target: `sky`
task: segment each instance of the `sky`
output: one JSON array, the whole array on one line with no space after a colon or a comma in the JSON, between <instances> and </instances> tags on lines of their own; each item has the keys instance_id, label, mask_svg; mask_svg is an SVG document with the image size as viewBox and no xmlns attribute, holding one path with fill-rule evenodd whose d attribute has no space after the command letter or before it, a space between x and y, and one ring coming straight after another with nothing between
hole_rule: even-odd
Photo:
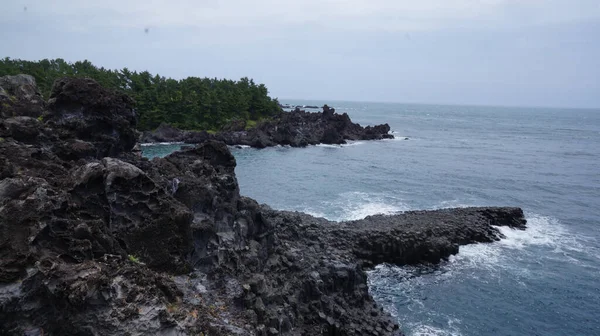
<instances>
[{"instance_id":1,"label":"sky","mask_svg":"<svg viewBox=\"0 0 600 336\"><path fill-rule=\"evenodd\" d=\"M87 59L96 65L116 69L127 68L180 79L189 76L237 79L246 76L266 85L273 97L305 99L517 106L600 107L600 0L252 0L77 0L0 0L0 56L32 60L60 58L70 61Z\"/></svg>"}]
</instances>

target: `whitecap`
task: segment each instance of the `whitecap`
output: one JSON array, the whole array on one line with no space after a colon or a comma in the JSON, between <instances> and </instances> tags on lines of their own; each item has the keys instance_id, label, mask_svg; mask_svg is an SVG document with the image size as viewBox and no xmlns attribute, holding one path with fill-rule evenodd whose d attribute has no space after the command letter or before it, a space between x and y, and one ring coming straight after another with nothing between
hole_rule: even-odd
<instances>
[{"instance_id":1,"label":"whitecap","mask_svg":"<svg viewBox=\"0 0 600 336\"><path fill-rule=\"evenodd\" d=\"M318 147L333 148L341 148L341 145L325 144L317 144L314 146Z\"/></svg>"},{"instance_id":2,"label":"whitecap","mask_svg":"<svg viewBox=\"0 0 600 336\"><path fill-rule=\"evenodd\" d=\"M349 141L345 144L340 145L340 146L345 147L361 145L367 143L364 141Z\"/></svg>"},{"instance_id":3,"label":"whitecap","mask_svg":"<svg viewBox=\"0 0 600 336\"><path fill-rule=\"evenodd\" d=\"M336 198L330 201L324 202L319 206L301 209L301 211L314 215L336 221L345 221L362 219L370 215L383 214L392 214L410 210L409 206L400 198L380 193L354 192L339 193Z\"/></svg>"},{"instance_id":4,"label":"whitecap","mask_svg":"<svg viewBox=\"0 0 600 336\"><path fill-rule=\"evenodd\" d=\"M599 255L596 243L588 240L592 238L573 232L556 218L527 212L526 217L528 222L526 230L518 230L505 227L497 227L504 237L499 241L491 243L481 243L461 246L458 254L450 257L448 262L443 262L436 267L418 266L408 266L400 267L389 265L381 265L368 272L369 287L378 302L397 318L399 323L406 328L407 335L461 335L460 330L461 321L426 307L420 302L421 296L420 289L440 282L451 281L461 281L463 276L485 282L494 281L504 281L508 277L521 287L527 287L531 281L537 282L536 278L548 276L542 269L532 270L523 266L529 263L543 264L548 260L555 260L565 263L576 263L585 267L595 267L586 263L587 257ZM446 318L448 322L441 325L432 325L430 316ZM397 305L414 312L408 315L404 314L399 315ZM456 205L462 202L453 200L439 205ZM416 322L412 315L420 316Z\"/></svg>"},{"instance_id":5,"label":"whitecap","mask_svg":"<svg viewBox=\"0 0 600 336\"><path fill-rule=\"evenodd\" d=\"M527 217L527 228L525 231L519 230L513 230L507 227L498 227L499 231L505 236L499 243L505 247L513 249L523 249L524 247L533 245L540 246L545 246L553 248L557 252L564 250L582 252L584 247L577 237L573 234L555 218L532 214Z\"/></svg>"},{"instance_id":6,"label":"whitecap","mask_svg":"<svg viewBox=\"0 0 600 336\"><path fill-rule=\"evenodd\" d=\"M155 143L144 143L140 144L142 147L157 146L176 145L181 145L185 143L183 142L157 142Z\"/></svg>"},{"instance_id":7,"label":"whitecap","mask_svg":"<svg viewBox=\"0 0 600 336\"><path fill-rule=\"evenodd\" d=\"M428 325L423 324L415 325L409 327L412 329L411 336L460 336L462 335L459 331L455 330L447 330Z\"/></svg>"},{"instance_id":8,"label":"whitecap","mask_svg":"<svg viewBox=\"0 0 600 336\"><path fill-rule=\"evenodd\" d=\"M519 267L521 263L514 260L543 262L543 259L549 259L577 264L584 267L597 268L586 261L586 257L598 258L600 252L589 238L572 232L555 218L526 212L527 226L526 230L512 229L508 227L496 227L504 237L495 243L480 243L461 246L458 254L449 257L448 262L440 265L438 270L443 277L450 277L456 272L463 272L467 270L478 270L485 269L491 274L498 274L502 271L508 271L518 277L535 277L527 268ZM417 272L411 267L391 267L383 272L395 278L412 278ZM474 272L472 276L477 277L478 272ZM540 248L545 249L544 253L540 253ZM383 270L378 268L378 273Z\"/></svg>"},{"instance_id":9,"label":"whitecap","mask_svg":"<svg viewBox=\"0 0 600 336\"><path fill-rule=\"evenodd\" d=\"M475 206L472 204L466 203L457 199L452 199L454 200L441 201L429 209L433 210L451 208L463 208Z\"/></svg>"},{"instance_id":10,"label":"whitecap","mask_svg":"<svg viewBox=\"0 0 600 336\"><path fill-rule=\"evenodd\" d=\"M350 220L357 220L362 219L368 216L380 214L391 214L411 210L400 198L394 197L381 193L351 192L341 193L338 200L333 205L341 208L342 212L337 220L341 221Z\"/></svg>"},{"instance_id":11,"label":"whitecap","mask_svg":"<svg viewBox=\"0 0 600 336\"><path fill-rule=\"evenodd\" d=\"M515 259L526 260L536 260L541 263L545 259L573 263L586 267L596 268L596 266L588 263L586 257L598 254L598 249L594 247L589 237L573 233L556 218L530 213L526 214L527 226L526 230L518 230L507 227L497 227L503 236L498 242L476 244L461 246L457 255L450 257L449 261L454 267L463 268L484 268L495 274L500 269L508 270L517 275L526 276L535 276L526 269L516 266ZM541 253L538 248L544 248L545 252Z\"/></svg>"},{"instance_id":12,"label":"whitecap","mask_svg":"<svg viewBox=\"0 0 600 336\"><path fill-rule=\"evenodd\" d=\"M380 214L388 215L408 210L408 207L401 206L383 203L384 202L372 202L359 205L355 208L351 209L348 209L347 214L345 217L345 220L357 220L362 219L368 216Z\"/></svg>"}]
</instances>

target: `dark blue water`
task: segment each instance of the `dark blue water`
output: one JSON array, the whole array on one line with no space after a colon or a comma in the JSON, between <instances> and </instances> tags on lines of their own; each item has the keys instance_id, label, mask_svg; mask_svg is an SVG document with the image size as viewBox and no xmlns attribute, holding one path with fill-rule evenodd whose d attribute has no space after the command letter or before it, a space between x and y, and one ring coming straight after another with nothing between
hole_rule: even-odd
<instances>
[{"instance_id":1,"label":"dark blue water","mask_svg":"<svg viewBox=\"0 0 600 336\"><path fill-rule=\"evenodd\" d=\"M497 243L465 246L451 260L433 268L381 266L370 273L370 288L375 298L397 317L402 329L410 335L600 335L600 110L585 110L414 105L337 102L333 104L338 111L348 112L353 120L362 124L389 123L395 135L409 140L388 140L372 142L356 142L342 146L314 146L306 148L232 149L238 161L237 173L242 193L279 209L299 210L334 220L358 219L374 213L390 213L407 210L480 205L508 205L524 207L530 227L524 232L502 229L507 238ZM146 155L165 153L174 148L167 147L145 147ZM323 102L284 101L293 104L311 104Z\"/></svg>"}]
</instances>

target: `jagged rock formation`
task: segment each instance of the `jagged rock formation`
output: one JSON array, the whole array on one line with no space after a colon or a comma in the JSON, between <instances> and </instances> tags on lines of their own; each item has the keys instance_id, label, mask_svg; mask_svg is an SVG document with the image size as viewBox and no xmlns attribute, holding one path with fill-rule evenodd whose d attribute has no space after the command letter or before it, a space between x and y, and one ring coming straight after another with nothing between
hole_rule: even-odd
<instances>
[{"instance_id":1,"label":"jagged rock formation","mask_svg":"<svg viewBox=\"0 0 600 336\"><path fill-rule=\"evenodd\" d=\"M399 264L435 263L458 251L458 245L497 240L500 235L495 226L525 227L522 210L515 208L478 208L412 212L390 216L373 216L359 221L336 223L300 213L277 211L240 195L235 173L235 160L224 143L208 139L197 146L149 161L135 154L135 117L128 98L103 89L90 79L64 79L56 82L51 98L40 119L19 115L0 118L0 334L14 335L402 335L397 325L373 300L368 292L365 269L384 262Z\"/></svg>"},{"instance_id":2,"label":"jagged rock formation","mask_svg":"<svg viewBox=\"0 0 600 336\"><path fill-rule=\"evenodd\" d=\"M22 116L39 117L43 111L45 106L44 100L35 83L33 76L20 74L22 75L0 77L0 117L5 118L16 116Z\"/></svg>"},{"instance_id":3,"label":"jagged rock formation","mask_svg":"<svg viewBox=\"0 0 600 336\"><path fill-rule=\"evenodd\" d=\"M253 128L246 130L246 122L237 120L227 125L219 132L215 134L210 134L206 132L182 131L167 125L161 125L155 131L143 133L141 141L146 143L155 142L174 142L199 143L212 139L224 142L228 145L245 145L258 148L262 148L279 145L288 145L294 147L303 147L320 143L329 144L344 144L348 140L377 140L395 138L389 133L390 129L388 124L364 127L352 122L347 114L336 114L334 109L324 105L322 113L311 113L299 109L289 112L282 112L272 119L261 122Z\"/></svg>"}]
</instances>

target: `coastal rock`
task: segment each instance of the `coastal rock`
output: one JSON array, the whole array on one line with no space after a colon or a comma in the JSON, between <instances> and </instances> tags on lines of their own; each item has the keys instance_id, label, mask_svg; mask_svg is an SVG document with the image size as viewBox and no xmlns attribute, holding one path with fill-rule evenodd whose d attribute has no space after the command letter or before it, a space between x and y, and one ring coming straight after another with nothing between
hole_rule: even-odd
<instances>
[{"instance_id":1,"label":"coastal rock","mask_svg":"<svg viewBox=\"0 0 600 336\"><path fill-rule=\"evenodd\" d=\"M320 142L326 144L341 144L345 143L345 141L342 135L338 132L336 128L329 128L324 131L324 132Z\"/></svg>"},{"instance_id":2,"label":"coastal rock","mask_svg":"<svg viewBox=\"0 0 600 336\"><path fill-rule=\"evenodd\" d=\"M330 108L327 104L325 104L322 109L323 109L323 118L329 118L333 117L335 113L335 109L334 108Z\"/></svg>"},{"instance_id":3,"label":"coastal rock","mask_svg":"<svg viewBox=\"0 0 600 336\"><path fill-rule=\"evenodd\" d=\"M185 132L180 130L165 123L161 123L158 128L153 131L149 132L144 132L140 140L142 143L165 142L180 142L184 141L185 136Z\"/></svg>"},{"instance_id":4,"label":"coastal rock","mask_svg":"<svg viewBox=\"0 0 600 336\"><path fill-rule=\"evenodd\" d=\"M258 148L262 148L277 145L288 145L294 147L302 147L321 143L332 144L344 144L348 140L376 140L394 138L389 132L390 128L388 124L363 127L352 122L346 113L336 114L334 109L324 105L322 113L310 113L297 108L291 112L283 112L270 120L261 122L254 128L244 131L235 132L231 131L218 133L214 138L231 145L246 145Z\"/></svg>"},{"instance_id":5,"label":"coastal rock","mask_svg":"<svg viewBox=\"0 0 600 336\"><path fill-rule=\"evenodd\" d=\"M5 118L17 116L27 116L36 118L41 115L45 108L45 102L35 83L35 79L29 75L20 74L15 76L6 76L0 77L0 117Z\"/></svg>"},{"instance_id":6,"label":"coastal rock","mask_svg":"<svg viewBox=\"0 0 600 336\"><path fill-rule=\"evenodd\" d=\"M400 265L427 263L436 263L458 252L460 245L497 240L502 236L494 226L506 226L517 229L524 229L526 224L520 208L471 208L408 212L395 215L370 216L362 220L338 223L296 212L275 211L263 206L263 217L272 225L276 237L275 250L281 249L281 256L275 261L271 258L261 271L269 275L265 287L269 289L268 295L261 295L264 304L268 307L276 305L279 298L287 298L283 301L301 312L292 322L296 327L313 334L322 333L328 335L365 335L380 327L382 335L401 335L397 325L372 299L368 292L365 270L378 264L385 263ZM280 305L277 310L266 310L264 316L281 316L282 309ZM293 315L293 310L286 312Z\"/></svg>"},{"instance_id":7,"label":"coastal rock","mask_svg":"<svg viewBox=\"0 0 600 336\"><path fill-rule=\"evenodd\" d=\"M208 132L204 131L185 131L183 136L183 140L185 143L192 144L196 144L204 142L214 138Z\"/></svg>"},{"instance_id":8,"label":"coastal rock","mask_svg":"<svg viewBox=\"0 0 600 336\"><path fill-rule=\"evenodd\" d=\"M262 148L280 145L284 146L301 147L322 143L327 144L344 144L348 140L378 140L395 138L389 133L390 129L388 124L364 127L352 122L347 113L336 114L334 109L324 104L322 113L307 112L297 107L293 112L282 112L273 118L258 123L255 127L247 129L247 122L240 120L235 120L223 127L219 133L211 134L204 131L182 131L162 123L156 130L144 133L140 142L183 142L191 144L196 144L211 140L221 141L232 146L244 145L256 148Z\"/></svg>"},{"instance_id":9,"label":"coastal rock","mask_svg":"<svg viewBox=\"0 0 600 336\"><path fill-rule=\"evenodd\" d=\"M48 105L48 111L44 116L45 125L57 131L56 135L61 139L78 139L93 144L96 150L95 157L100 158L107 156L116 156L123 152L130 152L137 142L137 135L135 131L136 115L132 106L133 100L126 95L116 93L102 87L92 79L63 78L56 81L53 86Z\"/></svg>"},{"instance_id":10,"label":"coastal rock","mask_svg":"<svg viewBox=\"0 0 600 336\"><path fill-rule=\"evenodd\" d=\"M91 80L65 79L56 82L45 120L14 116L0 120L0 325L3 334L86 335L201 335L403 335L395 320L376 303L368 292L366 270L382 262L400 265L438 262L458 252L460 245L498 240L501 236L496 226L524 229L526 223L520 208L473 208L418 211L382 216L372 216L356 221L338 223L296 212L277 211L241 195L235 173L236 162L225 143L210 139L162 158L144 159L135 152L135 119L127 98L104 89ZM328 124L320 124L324 114L298 114L257 126L256 137L238 137L268 146L275 140L292 144L307 140L293 128L307 118L332 134L333 141L361 134L346 115L327 114Z\"/></svg>"},{"instance_id":11,"label":"coastal rock","mask_svg":"<svg viewBox=\"0 0 600 336\"><path fill-rule=\"evenodd\" d=\"M1 137L11 137L19 141L29 142L30 141L35 141L35 139L40 132L42 126L40 121L35 118L24 116L18 116L4 119L0 123L1 127L0 132Z\"/></svg>"}]
</instances>

